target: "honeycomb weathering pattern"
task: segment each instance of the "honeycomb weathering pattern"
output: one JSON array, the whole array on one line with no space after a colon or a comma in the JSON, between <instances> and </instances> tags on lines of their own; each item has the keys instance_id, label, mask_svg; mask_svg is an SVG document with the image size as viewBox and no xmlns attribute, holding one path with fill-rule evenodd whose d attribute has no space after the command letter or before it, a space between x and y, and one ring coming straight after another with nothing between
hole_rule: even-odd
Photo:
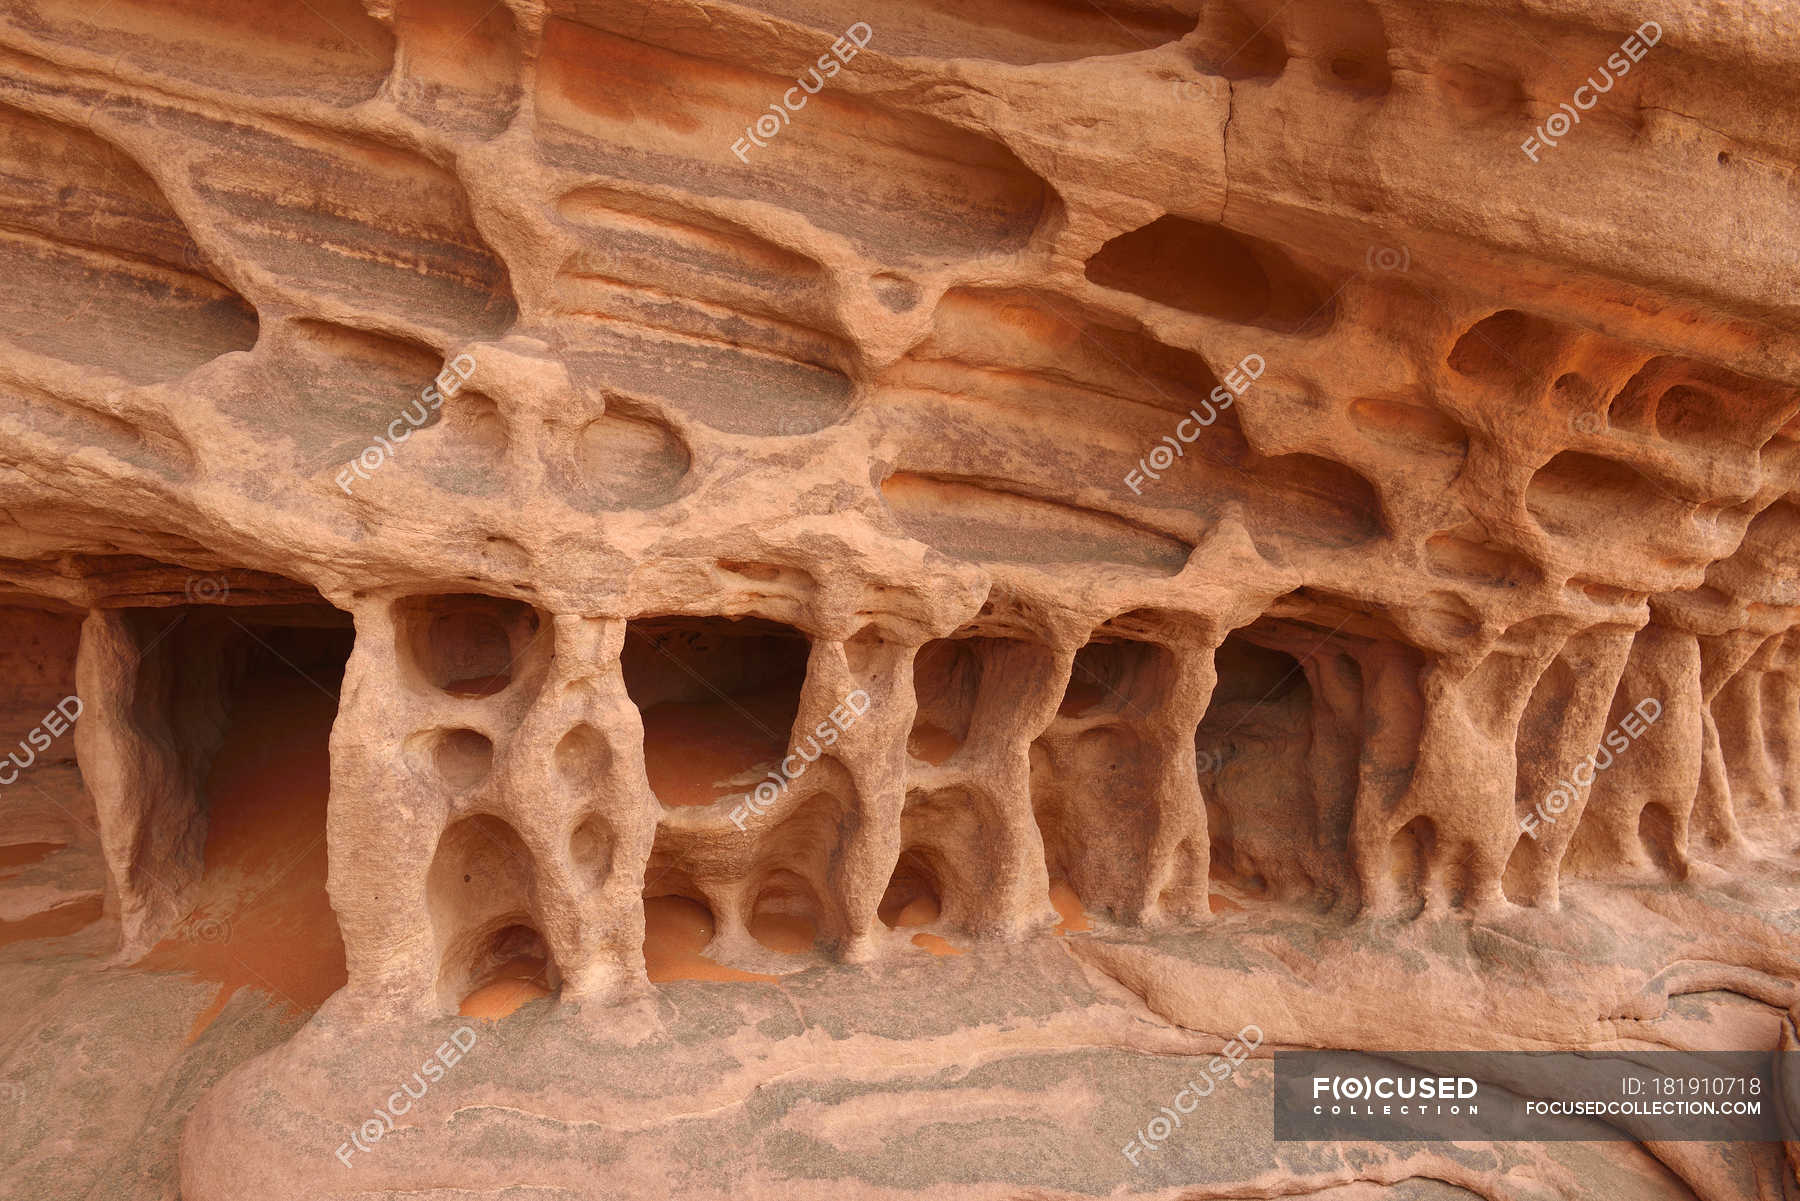
<instances>
[{"instance_id":1,"label":"honeycomb weathering pattern","mask_svg":"<svg viewBox=\"0 0 1800 1201\"><path fill-rule=\"evenodd\" d=\"M14 625L79 620L77 754L96 807L122 964L144 957L194 909L229 653L221 624L191 623L176 676L147 667L174 610L224 605L274 621L330 603L356 631L331 738L330 885L349 981L287 1045L239 1066L194 1107L179 1154L183 1198L1052 1196L1766 1197L1795 1187L1779 1146L1295 1147L1272 1145L1253 1085L1215 1103L1212 1130L1139 1167L1117 1151L1165 1099L1168 1057L1207 1055L1252 1022L1275 1047L1772 1046L1795 1037L1793 813L1800 804L1800 335L1793 222L1800 30L1783 3L1252 0L618 4L581 0L6 0L0 16L0 580ZM491 1028L397 1139L342 1166L333 1150L451 1031L469 989L525 942L546 958L553 999ZM751 978L657 989L645 978L645 897L703 903L713 959ZM682 721L727 723L755 769L689 798ZM1655 42L1559 142L1521 147L1648 20ZM882 904L928 893L957 956L927 957ZM793 960L751 933L771 918L811 922L818 950ZM1071 889L1098 928L1057 935L1051 884Z\"/></svg>"}]
</instances>

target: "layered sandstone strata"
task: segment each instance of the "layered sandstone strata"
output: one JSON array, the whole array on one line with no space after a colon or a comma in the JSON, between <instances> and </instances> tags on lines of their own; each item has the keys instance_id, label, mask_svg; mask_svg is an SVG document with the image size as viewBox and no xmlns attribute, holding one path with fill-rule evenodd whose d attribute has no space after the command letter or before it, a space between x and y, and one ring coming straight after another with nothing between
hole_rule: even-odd
<instances>
[{"instance_id":1,"label":"layered sandstone strata","mask_svg":"<svg viewBox=\"0 0 1800 1201\"><path fill-rule=\"evenodd\" d=\"M271 1196L601 1195L582 1158L601 1144L629 1195L1211 1190L1209 1196L1449 1184L1490 1196L1613 1195L1549 1151L1473 1165L1441 1150L1200 1162L1137 1174L1115 1151L1159 1087L1096 1084L1145 1054L1200 1054L1252 1021L1280 1044L1396 1048L1776 1041L1796 995L1790 817L1800 798L1800 362L1791 217L1800 31L1778 5L1338 1L984 6L356 0L13 0L0 23L0 574L20 664L8 713L22 737L48 703L80 694L74 740L123 965L145 956L193 913L207 876L208 778L250 658L354 634L330 740L329 880L347 981L294 1043L234 1074L191 1124L181 1167L190 1201ZM525 961L550 996L465 1085L476 1119L453 1106L345 1175L331 1147L453 1030L466 999ZM1774 1196L1778 1161L1608 1149L1639 1195ZM645 970L645 903L701 906L697 952L744 978L658 989ZM978 1132L952 1146L853 1160L943 1111ZM712 1174L676 1117L716 1107L741 1166ZM943 1099L908 1076L993 1057L1012 1066ZM748 1098L790 1074L845 1091L822 1115L800 1094L761 1111ZM1095 1094L995 1134L1051 1081ZM1031 1148L1087 1124L1090 1145L1043 1173ZM1053 887L1093 916L1094 930L1057 934ZM510 1123L537 1081L548 1099L529 1133ZM1255 1103L1226 1125L1266 1143ZM784 1129L852 1158L784 1146Z\"/></svg>"}]
</instances>

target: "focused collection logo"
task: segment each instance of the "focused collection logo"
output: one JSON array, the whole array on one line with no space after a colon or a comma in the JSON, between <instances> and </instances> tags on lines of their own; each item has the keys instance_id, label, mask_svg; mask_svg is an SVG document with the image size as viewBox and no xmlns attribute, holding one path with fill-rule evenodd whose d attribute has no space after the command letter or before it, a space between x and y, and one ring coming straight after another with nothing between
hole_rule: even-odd
<instances>
[{"instance_id":1,"label":"focused collection logo","mask_svg":"<svg viewBox=\"0 0 1800 1201\"><path fill-rule=\"evenodd\" d=\"M1415 1075L1359 1076L1334 1076L1313 1076L1312 1083L1313 1113L1339 1115L1411 1115L1432 1113L1475 1114L1480 1111L1473 1101L1479 1093L1479 1082L1471 1077L1439 1077Z\"/></svg>"}]
</instances>

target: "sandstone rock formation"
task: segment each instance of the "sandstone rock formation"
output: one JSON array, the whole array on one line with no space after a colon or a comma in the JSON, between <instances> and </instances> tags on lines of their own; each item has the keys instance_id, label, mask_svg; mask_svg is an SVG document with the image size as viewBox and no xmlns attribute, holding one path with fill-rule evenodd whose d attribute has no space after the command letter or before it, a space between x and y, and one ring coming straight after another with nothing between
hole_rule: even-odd
<instances>
[{"instance_id":1,"label":"sandstone rock formation","mask_svg":"<svg viewBox=\"0 0 1800 1201\"><path fill-rule=\"evenodd\" d=\"M971 5L512 0L6 0L0 16L0 570L5 739L21 748L1 800L0 984L22 1020L0 1043L10 1180L39 1197L340 1198L1374 1196L1767 1198L1797 1188L1780 1147L1694 1144L1276 1145L1268 1125L1271 1048L1774 1048L1794 1041L1800 776L1800 322L1794 204L1800 27L1784 4L1530 0L989 0ZM1176 1145L1137 1164L1118 1151L1190 1069L1249 1024L1267 1040ZM329 812L298 750L329 720ZM435 1056L430 1089L390 1101Z\"/></svg>"}]
</instances>

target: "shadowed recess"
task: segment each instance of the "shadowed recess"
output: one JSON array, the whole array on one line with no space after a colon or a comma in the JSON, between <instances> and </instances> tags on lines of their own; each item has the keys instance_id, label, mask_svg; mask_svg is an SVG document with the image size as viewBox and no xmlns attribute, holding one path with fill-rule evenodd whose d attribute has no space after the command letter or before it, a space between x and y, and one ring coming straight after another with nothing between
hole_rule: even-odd
<instances>
[{"instance_id":1,"label":"shadowed recess","mask_svg":"<svg viewBox=\"0 0 1800 1201\"><path fill-rule=\"evenodd\" d=\"M1153 480L1141 475L1134 484L1145 504L1178 506L1214 519L1220 510L1219 494L1242 478L1226 473L1254 460L1234 406L1221 409L1208 397L1219 384L1206 360L1191 351L1167 345L1131 321L1052 293L1020 289L956 289L944 294L935 310L930 334L873 382L869 404L880 410L899 439L908 473L955 481L1007 481L1005 491L1055 499L1071 492L1071 479L1115 492L1123 500L1134 500L1133 474L1155 446L1173 444L1182 429L1181 455Z\"/></svg>"},{"instance_id":2,"label":"shadowed recess","mask_svg":"<svg viewBox=\"0 0 1800 1201\"><path fill-rule=\"evenodd\" d=\"M1138 721L1147 720L1166 697L1173 681L1173 658L1165 648L1149 642L1113 638L1088 642L1076 653L1066 689L1057 711L1058 718L1121 717Z\"/></svg>"},{"instance_id":3,"label":"shadowed recess","mask_svg":"<svg viewBox=\"0 0 1800 1201\"><path fill-rule=\"evenodd\" d=\"M1281 74L1288 62L1288 55L1270 21L1253 19L1235 5L1224 0L1215 0L1205 5L1193 36L1187 44L1196 66L1207 73L1221 75L1230 80L1273 79Z\"/></svg>"},{"instance_id":4,"label":"shadowed recess","mask_svg":"<svg viewBox=\"0 0 1800 1201\"><path fill-rule=\"evenodd\" d=\"M441 728L416 732L406 740L406 751L416 769L454 793L467 792L485 780L491 768L493 753L492 741L475 730L457 728Z\"/></svg>"},{"instance_id":5,"label":"shadowed recess","mask_svg":"<svg viewBox=\"0 0 1800 1201\"><path fill-rule=\"evenodd\" d=\"M1390 46L1379 11L1364 0L1309 0L1285 12L1287 26L1294 31L1294 37L1315 54L1314 61L1325 85L1360 99L1375 99L1385 96L1392 87L1392 71L1388 59Z\"/></svg>"},{"instance_id":6,"label":"shadowed recess","mask_svg":"<svg viewBox=\"0 0 1800 1201\"><path fill-rule=\"evenodd\" d=\"M1306 673L1290 654L1253 642L1240 631L1226 637L1215 654L1217 682L1195 736L1197 768L1207 807L1211 878L1223 883L1236 901L1259 899L1272 892L1287 894L1305 891L1316 883L1292 846L1343 845L1346 830L1334 829L1324 838L1318 833L1311 775L1313 744L1313 697Z\"/></svg>"},{"instance_id":7,"label":"shadowed recess","mask_svg":"<svg viewBox=\"0 0 1800 1201\"><path fill-rule=\"evenodd\" d=\"M477 952L475 969L470 974L470 990L458 1007L459 1016L495 1019L506 1017L527 1003L550 995L556 974L547 944L539 932L527 923L521 922L505 926L487 937L486 945Z\"/></svg>"},{"instance_id":8,"label":"shadowed recess","mask_svg":"<svg viewBox=\"0 0 1800 1201\"><path fill-rule=\"evenodd\" d=\"M187 474L192 465L192 454L187 444L168 431L141 427L116 417L14 382L0 384L0 420L16 421L23 429L64 444L68 455L83 449L98 449L141 469L152 471L166 479L175 480Z\"/></svg>"},{"instance_id":9,"label":"shadowed recess","mask_svg":"<svg viewBox=\"0 0 1800 1201\"><path fill-rule=\"evenodd\" d=\"M1445 532L1432 535L1425 543L1425 563L1434 575L1474 585L1502 588L1517 588L1537 582L1542 574L1531 561L1519 552L1482 539L1479 530L1471 528L1462 533Z\"/></svg>"},{"instance_id":10,"label":"shadowed recess","mask_svg":"<svg viewBox=\"0 0 1800 1201\"><path fill-rule=\"evenodd\" d=\"M1645 363L1620 390L1608 405L1608 421L1612 426L1706 452L1739 455L1758 450L1774 438L1800 407L1800 391L1745 376L1721 367L1672 356L1656 356ZM1736 466L1745 471L1754 465L1742 457Z\"/></svg>"},{"instance_id":11,"label":"shadowed recess","mask_svg":"<svg viewBox=\"0 0 1800 1201\"><path fill-rule=\"evenodd\" d=\"M1433 875L1437 844L1437 827L1431 818L1421 815L1412 819L1395 833L1387 848L1386 865L1387 883L1402 912L1410 916L1419 913L1430 901L1434 884Z\"/></svg>"},{"instance_id":12,"label":"shadowed recess","mask_svg":"<svg viewBox=\"0 0 1800 1201\"><path fill-rule=\"evenodd\" d=\"M1436 73L1439 86L1450 102L1453 110L1469 121L1510 119L1524 112L1527 98L1516 68L1496 62L1481 64L1470 62L1450 62L1439 67Z\"/></svg>"},{"instance_id":13,"label":"shadowed recess","mask_svg":"<svg viewBox=\"0 0 1800 1201\"><path fill-rule=\"evenodd\" d=\"M913 678L917 708L907 744L909 755L933 764L943 764L967 739L981 682L982 653L993 639L938 639L921 647L914 659Z\"/></svg>"},{"instance_id":14,"label":"shadowed recess","mask_svg":"<svg viewBox=\"0 0 1800 1201\"><path fill-rule=\"evenodd\" d=\"M437 999L446 1012L455 1012L480 987L514 975L518 959L549 959L534 915L537 863L513 827L498 817L482 814L452 822L441 834L426 880L428 907L438 950Z\"/></svg>"},{"instance_id":15,"label":"shadowed recess","mask_svg":"<svg viewBox=\"0 0 1800 1201\"><path fill-rule=\"evenodd\" d=\"M969 741L988 744L1012 727L1019 695L1053 673L1054 655L1046 645L1021 639L978 636L938 639L921 646L913 661L913 684L917 708L906 746L911 757L936 765L942 765Z\"/></svg>"},{"instance_id":16,"label":"shadowed recess","mask_svg":"<svg viewBox=\"0 0 1800 1201\"><path fill-rule=\"evenodd\" d=\"M319 321L302 320L270 330L271 358L279 359L281 369L258 372L261 387L226 390L216 400L222 413L263 437L284 439L292 445L291 461L304 475L326 470L334 475L391 432L411 437L438 424L444 413L423 399L422 392L445 365L441 355L420 344ZM410 471L410 458L402 444L392 463L381 461L380 470L399 473ZM352 477L352 490L368 482Z\"/></svg>"},{"instance_id":17,"label":"shadowed recess","mask_svg":"<svg viewBox=\"0 0 1800 1201\"><path fill-rule=\"evenodd\" d=\"M1638 837L1644 861L1655 875L1667 881L1679 880L1686 875L1685 856L1682 846L1686 838L1686 820L1678 822L1667 807L1656 801L1644 805L1639 814Z\"/></svg>"},{"instance_id":18,"label":"shadowed recess","mask_svg":"<svg viewBox=\"0 0 1800 1201\"><path fill-rule=\"evenodd\" d=\"M1453 371L1489 385L1523 387L1537 383L1551 371L1563 349L1564 336L1552 322L1517 310L1502 310L1480 320L1461 336L1451 349L1447 361Z\"/></svg>"},{"instance_id":19,"label":"shadowed recess","mask_svg":"<svg viewBox=\"0 0 1800 1201\"><path fill-rule=\"evenodd\" d=\"M1298 267L1284 251L1274 245L1221 227L1170 214L1109 241L1087 262L1085 273L1090 282L1181 310L1233 323L1288 333L1320 333L1330 326L1334 315L1331 290Z\"/></svg>"},{"instance_id":20,"label":"shadowed recess","mask_svg":"<svg viewBox=\"0 0 1800 1201\"><path fill-rule=\"evenodd\" d=\"M576 352L569 357L576 381L591 393L623 391L667 401L725 432L775 435L813 432L836 421L848 403L850 385L838 367L854 358L849 345L817 328L829 319L823 270L818 264L734 224L681 206L591 186L565 196L557 209L576 226L581 248L563 261L554 280L554 302L568 317Z\"/></svg>"},{"instance_id":21,"label":"shadowed recess","mask_svg":"<svg viewBox=\"0 0 1800 1201\"><path fill-rule=\"evenodd\" d=\"M903 912L918 925L929 911L917 901L924 895L935 901L939 917L950 926L967 926L979 908L984 885L990 884L994 861L1000 857L997 835L1006 825L995 803L975 789L955 787L939 790L911 789L907 795L901 819L901 845L906 848L896 871L905 890L907 874L914 877L914 896L894 907L897 897L883 896L896 926L908 924L899 919ZM890 878L890 895L895 884Z\"/></svg>"},{"instance_id":22,"label":"shadowed recess","mask_svg":"<svg viewBox=\"0 0 1800 1201\"><path fill-rule=\"evenodd\" d=\"M1148 869L1150 840L1157 821L1152 797L1161 757L1135 730L1124 724L1107 724L1061 738L1054 727L1032 745L1030 787L1034 815L1044 846L1049 877L1067 880L1090 912L1120 913L1131 906L1128 892Z\"/></svg>"},{"instance_id":23,"label":"shadowed recess","mask_svg":"<svg viewBox=\"0 0 1800 1201\"><path fill-rule=\"evenodd\" d=\"M1260 547L1270 544L1270 534L1289 542L1301 542L1336 548L1357 546L1381 537L1386 530L1379 497L1370 481L1355 470L1335 461L1302 452L1270 458L1257 466L1245 498L1253 517L1249 530Z\"/></svg>"},{"instance_id":24,"label":"shadowed recess","mask_svg":"<svg viewBox=\"0 0 1800 1201\"><path fill-rule=\"evenodd\" d=\"M757 942L768 949L787 954L806 954L814 949L819 936L818 923L822 908L816 889L800 874L788 869L777 869L768 873L764 880L753 890L755 899L750 908L746 929Z\"/></svg>"},{"instance_id":25,"label":"shadowed recess","mask_svg":"<svg viewBox=\"0 0 1800 1201\"><path fill-rule=\"evenodd\" d=\"M1671 520L1685 507L1634 468L1620 461L1575 451L1564 451L1535 473L1525 494L1528 511L1548 533L1569 538L1589 537L1597 527L1623 532L1658 515Z\"/></svg>"},{"instance_id":26,"label":"shadowed recess","mask_svg":"<svg viewBox=\"0 0 1800 1201\"><path fill-rule=\"evenodd\" d=\"M588 888L598 889L604 885L612 870L615 839L607 819L600 814L589 816L579 823L570 838L569 855L579 874L580 882Z\"/></svg>"},{"instance_id":27,"label":"shadowed recess","mask_svg":"<svg viewBox=\"0 0 1800 1201\"><path fill-rule=\"evenodd\" d=\"M1045 405L1030 399L1051 390L1091 392L1184 415L1193 410L1212 411L1205 401L1219 383L1206 359L1196 353L1161 342L1140 327L1097 312L1076 301L1052 293L1018 289L965 288L948 291L939 302L929 337L913 348L891 378L956 394L971 393L1038 409ZM1202 441L1189 451L1219 462L1236 462L1246 450L1233 410L1222 410Z\"/></svg>"},{"instance_id":28,"label":"shadowed recess","mask_svg":"<svg viewBox=\"0 0 1800 1201\"><path fill-rule=\"evenodd\" d=\"M1452 417L1427 403L1391 398L1364 398L1351 401L1349 408L1350 420L1369 438L1418 453L1465 455L1468 449L1468 432Z\"/></svg>"},{"instance_id":29,"label":"shadowed recess","mask_svg":"<svg viewBox=\"0 0 1800 1201\"><path fill-rule=\"evenodd\" d=\"M160 636L146 640L140 677L151 689L135 715L152 742L177 746L194 773L190 822L203 834L202 871L189 916L143 962L147 969L184 971L216 986L212 999L189 1027L189 1041L199 1037L240 991L310 1013L346 980L345 953L327 894L326 818L331 764L328 744L343 670L353 639L347 616L323 604L281 607L190 608ZM167 826L175 815L169 808L144 816L144 829ZM161 861L143 863L145 873L160 882L171 869ZM180 805L180 796L173 789L156 799L159 807Z\"/></svg>"},{"instance_id":30,"label":"shadowed recess","mask_svg":"<svg viewBox=\"0 0 1800 1201\"><path fill-rule=\"evenodd\" d=\"M1545 870L1535 864L1544 857L1545 852L1536 839L1521 835L1509 855L1501 879L1503 894L1508 901L1517 905L1537 905L1538 894L1534 887L1534 878Z\"/></svg>"},{"instance_id":31,"label":"shadowed recess","mask_svg":"<svg viewBox=\"0 0 1800 1201\"><path fill-rule=\"evenodd\" d=\"M422 426L408 435L408 442L396 458L404 457L408 474L415 471L444 491L470 496L491 496L504 491L508 482L509 451L513 445L508 422L497 401L475 388L464 388L452 397L445 398L435 413L427 411ZM401 409L408 419L399 432L405 432L421 412L416 395Z\"/></svg>"},{"instance_id":32,"label":"shadowed recess","mask_svg":"<svg viewBox=\"0 0 1800 1201\"><path fill-rule=\"evenodd\" d=\"M928 856L913 847L901 853L877 909L878 919L891 928L907 928L930 925L936 922L942 914L941 886L938 872Z\"/></svg>"},{"instance_id":33,"label":"shadowed recess","mask_svg":"<svg viewBox=\"0 0 1800 1201\"><path fill-rule=\"evenodd\" d=\"M716 935L716 921L710 905L690 893L694 890L690 881L684 881L679 889L666 878L659 891L645 897L645 936L642 948L648 981L657 984L685 980L744 981L768 980L772 978L722 966L703 954Z\"/></svg>"},{"instance_id":34,"label":"shadowed recess","mask_svg":"<svg viewBox=\"0 0 1800 1201\"><path fill-rule=\"evenodd\" d=\"M799 630L763 619L671 618L637 619L629 623L620 663L627 692L642 714L645 765L651 790L665 806L706 805L725 797L752 791L788 752L811 646ZM821 752L816 742L808 748L815 761Z\"/></svg>"},{"instance_id":35,"label":"shadowed recess","mask_svg":"<svg viewBox=\"0 0 1800 1201\"><path fill-rule=\"evenodd\" d=\"M841 934L842 871L847 847L857 823L852 810L837 797L830 786L808 777L803 789L810 792L787 815L769 821L758 833L756 861L746 880L745 896L756 896L765 914L784 915L790 920L771 922L758 931L755 922L760 915L753 908L749 916L752 935L766 946L793 952L821 940L831 946ZM846 779L842 771L828 761L823 774L835 783ZM762 896L769 882L777 882L774 898Z\"/></svg>"}]
</instances>

